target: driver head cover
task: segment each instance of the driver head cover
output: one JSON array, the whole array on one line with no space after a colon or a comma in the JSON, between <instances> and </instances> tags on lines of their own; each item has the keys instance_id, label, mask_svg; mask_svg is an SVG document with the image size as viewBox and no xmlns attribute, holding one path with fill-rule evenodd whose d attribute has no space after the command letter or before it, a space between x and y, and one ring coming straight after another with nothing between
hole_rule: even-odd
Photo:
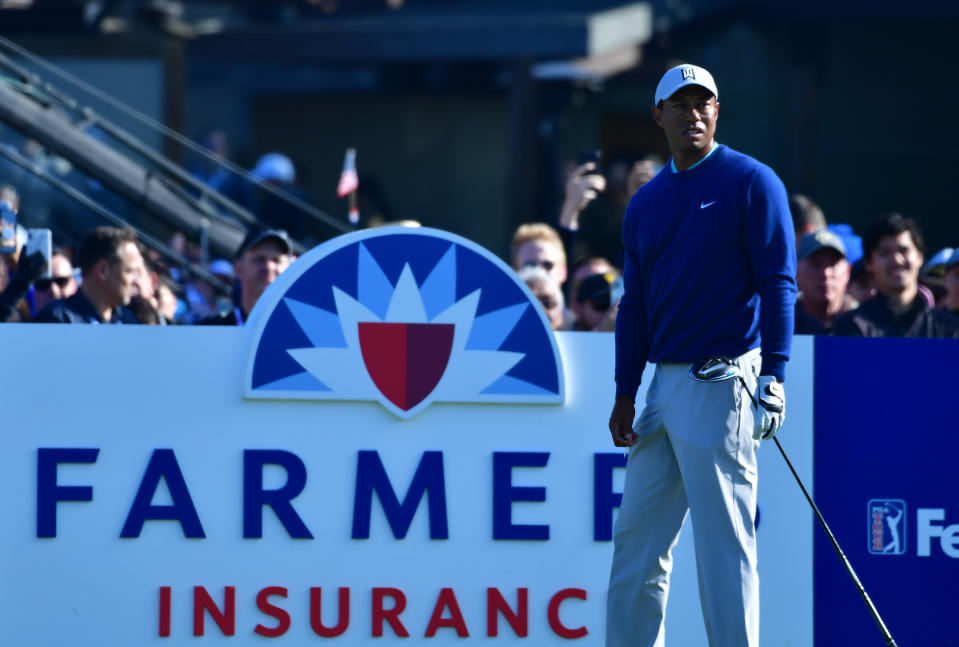
<instances>
[{"instance_id":1,"label":"driver head cover","mask_svg":"<svg viewBox=\"0 0 959 647\"><path fill-rule=\"evenodd\" d=\"M690 377L698 381L709 382L714 382L727 380L735 377L739 375L739 368L727 358L720 356L711 356L693 363L689 372Z\"/></svg>"}]
</instances>

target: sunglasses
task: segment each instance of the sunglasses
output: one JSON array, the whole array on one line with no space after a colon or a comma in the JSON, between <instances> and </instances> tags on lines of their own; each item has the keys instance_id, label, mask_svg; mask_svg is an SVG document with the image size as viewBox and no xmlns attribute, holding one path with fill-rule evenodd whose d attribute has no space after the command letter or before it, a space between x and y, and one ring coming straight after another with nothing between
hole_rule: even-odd
<instances>
[{"instance_id":1,"label":"sunglasses","mask_svg":"<svg viewBox=\"0 0 959 647\"><path fill-rule=\"evenodd\" d=\"M55 277L48 279L39 279L34 284L35 290L40 291L46 291L51 289L53 282L62 289L66 288L69 284L72 277L68 276L64 276L62 277Z\"/></svg>"},{"instance_id":2,"label":"sunglasses","mask_svg":"<svg viewBox=\"0 0 959 647\"><path fill-rule=\"evenodd\" d=\"M528 260L523 265L523 267L541 267L548 272L552 270L555 266L554 262L547 260L540 261Z\"/></svg>"}]
</instances>

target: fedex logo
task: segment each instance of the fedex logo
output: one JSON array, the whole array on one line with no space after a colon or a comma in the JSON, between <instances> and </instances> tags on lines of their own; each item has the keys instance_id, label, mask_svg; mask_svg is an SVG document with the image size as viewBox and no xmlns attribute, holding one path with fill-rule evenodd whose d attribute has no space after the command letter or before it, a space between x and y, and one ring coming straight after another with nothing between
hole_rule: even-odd
<instances>
[{"instance_id":1,"label":"fedex logo","mask_svg":"<svg viewBox=\"0 0 959 647\"><path fill-rule=\"evenodd\" d=\"M244 383L245 398L267 399L360 400L375 401L405 420L435 402L563 403L564 385L560 356L547 318L524 283L495 255L468 240L437 230L394 227L362 231L339 237L309 251L271 285L250 316L254 333Z\"/></svg>"},{"instance_id":2,"label":"fedex logo","mask_svg":"<svg viewBox=\"0 0 959 647\"><path fill-rule=\"evenodd\" d=\"M945 508L919 508L917 512L917 555L927 557L931 555L933 539L938 538L939 547L944 554L952 558L959 558L959 524L953 524L946 526L935 523L945 521Z\"/></svg>"}]
</instances>

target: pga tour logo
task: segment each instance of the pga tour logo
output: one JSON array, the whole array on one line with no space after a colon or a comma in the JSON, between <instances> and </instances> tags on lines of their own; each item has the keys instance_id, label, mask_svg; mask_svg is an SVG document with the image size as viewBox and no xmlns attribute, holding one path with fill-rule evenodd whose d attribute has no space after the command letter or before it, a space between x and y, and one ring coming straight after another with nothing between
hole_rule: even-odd
<instances>
[{"instance_id":1,"label":"pga tour logo","mask_svg":"<svg viewBox=\"0 0 959 647\"><path fill-rule=\"evenodd\" d=\"M871 499L868 503L869 542L868 549L871 554L884 554L901 555L906 552L906 502L899 499Z\"/></svg>"},{"instance_id":2,"label":"pga tour logo","mask_svg":"<svg viewBox=\"0 0 959 647\"><path fill-rule=\"evenodd\" d=\"M244 379L244 394L246 398L277 399L358 400L377 401L402 419L411 417L434 402L563 403L564 385L561 361L551 327L537 301L509 267L489 251L461 237L437 230L392 227L362 231L338 237L308 252L279 277L262 296L251 315L253 338Z\"/></svg>"}]
</instances>

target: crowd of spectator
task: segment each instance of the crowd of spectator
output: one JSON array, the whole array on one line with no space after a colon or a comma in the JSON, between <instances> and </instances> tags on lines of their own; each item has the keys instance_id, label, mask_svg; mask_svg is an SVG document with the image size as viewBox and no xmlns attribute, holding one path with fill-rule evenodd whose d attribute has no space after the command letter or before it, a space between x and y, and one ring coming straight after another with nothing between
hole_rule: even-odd
<instances>
[{"instance_id":1,"label":"crowd of spectator","mask_svg":"<svg viewBox=\"0 0 959 647\"><path fill-rule=\"evenodd\" d=\"M25 229L17 224L17 249L0 256L0 322L24 322L243 325L260 295L295 258L292 237L272 219L250 230L233 259L215 259L204 268L223 285L232 285L232 292L226 293L204 278L168 262L161 254L140 244L133 229L100 226L88 232L76 249L54 247L48 263L39 253L25 254ZM932 337L959 337L959 249L944 247L929 255L918 223L897 213L883 214L858 236L847 224L829 223L822 209L810 197L796 194L789 197L796 237L798 299L795 308L795 333L818 335ZM621 293L622 255L612 243L597 246L581 234L590 204L613 186L620 195L612 201L619 206L663 168L661 159L647 156L618 171L619 180L609 181L593 161L572 168L565 183L564 201L554 225L543 222L523 224L513 233L510 264L542 305L547 321L555 330L612 331L615 326L617 303ZM293 170L286 159L276 153L261 159L255 171L270 181L291 183ZM0 204L16 213L21 207L19 194L14 186L0 184ZM181 233L174 234L169 245L182 256L198 258ZM614 221L592 229L618 231L618 216ZM597 248L609 251L608 257L596 253Z\"/></svg>"},{"instance_id":2,"label":"crowd of spectator","mask_svg":"<svg viewBox=\"0 0 959 647\"><path fill-rule=\"evenodd\" d=\"M795 194L789 200L796 241L798 295L795 307L795 334L877 337L918 337L959 338L959 248L942 247L924 263L928 252L918 223L897 213L882 214L858 236L847 223L829 223L821 207L807 195ZM523 224L514 232L511 263L547 310L549 320L555 330L606 331L614 330L616 307L621 291L622 256L614 254L612 259L596 256L578 237L586 209L610 184L592 161L573 168L565 184L565 195L555 228L545 223ZM631 195L662 169L662 163L647 157L635 162L628 174L627 192ZM567 306L561 317L555 307L565 299Z\"/></svg>"}]
</instances>

